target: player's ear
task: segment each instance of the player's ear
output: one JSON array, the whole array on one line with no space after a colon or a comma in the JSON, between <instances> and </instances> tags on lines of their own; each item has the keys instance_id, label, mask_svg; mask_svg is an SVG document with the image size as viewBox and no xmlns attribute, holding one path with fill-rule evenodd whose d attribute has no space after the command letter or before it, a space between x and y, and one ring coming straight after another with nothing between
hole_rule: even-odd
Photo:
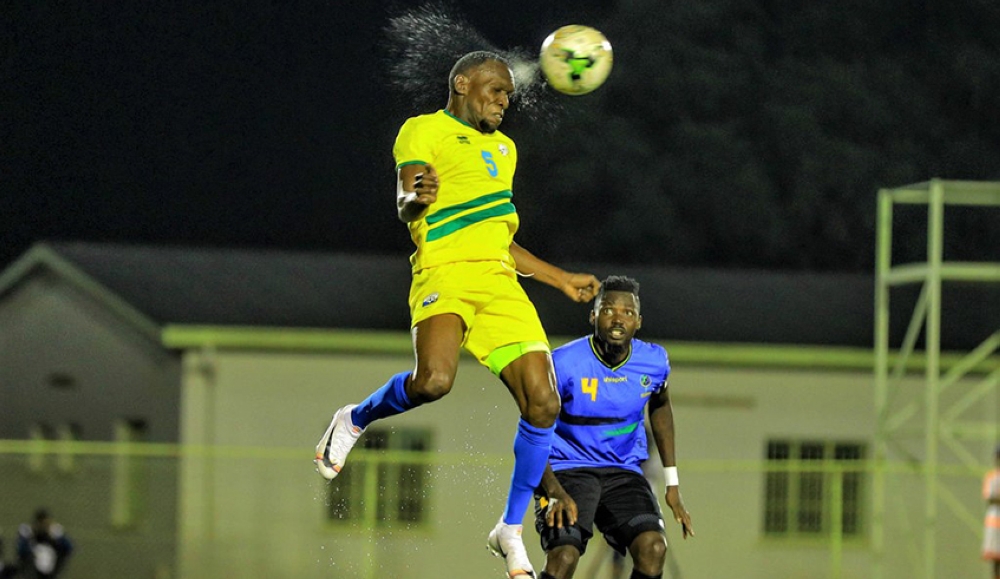
<instances>
[{"instance_id":1,"label":"player's ear","mask_svg":"<svg viewBox=\"0 0 1000 579\"><path fill-rule=\"evenodd\" d=\"M640 328L641 330L642 322L642 317L640 314L637 319L636 330L637 332Z\"/></svg>"},{"instance_id":2,"label":"player's ear","mask_svg":"<svg viewBox=\"0 0 1000 579\"><path fill-rule=\"evenodd\" d=\"M454 79L454 92L461 95L468 95L469 77L463 74L457 74Z\"/></svg>"},{"instance_id":3,"label":"player's ear","mask_svg":"<svg viewBox=\"0 0 1000 579\"><path fill-rule=\"evenodd\" d=\"M595 314L594 309L591 309L589 315L589 323L592 327L593 326L595 322Z\"/></svg>"}]
</instances>

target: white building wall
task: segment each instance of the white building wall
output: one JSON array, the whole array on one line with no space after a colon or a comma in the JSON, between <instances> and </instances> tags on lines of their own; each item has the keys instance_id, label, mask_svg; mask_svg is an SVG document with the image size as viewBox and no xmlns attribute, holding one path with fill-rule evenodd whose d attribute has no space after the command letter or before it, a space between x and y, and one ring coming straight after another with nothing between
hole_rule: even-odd
<instances>
[{"instance_id":1,"label":"white building wall","mask_svg":"<svg viewBox=\"0 0 1000 579\"><path fill-rule=\"evenodd\" d=\"M174 442L178 434L179 359L91 296L44 269L30 274L0 299L0 440L25 441L34 428L52 439L71 432L72 439L93 443L114 441L116 424L126 419L145 423L145 442ZM72 455L68 451L27 456L13 451L0 455L0 525L7 550L0 557L12 559L17 525L30 519L34 509L45 506L81 544L68 571L78 577L151 577L155 571L173 565L175 541L174 518L159 515L176 512L177 482L175 462L151 458L135 461L148 475L136 489L138 511L128 522L114 516L121 490L112 457L101 455ZM120 556L125 549L131 556Z\"/></svg>"},{"instance_id":2,"label":"white building wall","mask_svg":"<svg viewBox=\"0 0 1000 579\"><path fill-rule=\"evenodd\" d=\"M499 574L500 562L487 555L484 539L503 508L511 464L510 448L517 417L515 406L502 384L469 358L463 359L454 391L443 400L382 423L387 426L430 426L435 431L435 449L447 464L436 471L428 490L431 523L418 528L376 530L339 527L324 521L326 483L312 470L313 447L337 407L361 400L394 373L412 366L411 356L204 351L186 354L183 389L181 441L195 448L207 444L221 445L224 458L213 462L189 453L181 470L181 578L327 577L362 578L373 568L379 577L416 578L446 576L487 577ZM773 579L826 578L837 567L844 579L868 579L871 575L870 537L847 543L836 566L827 543L773 541L762 535L763 476L753 461L764 459L767 441L776 438L857 441L871 445L875 426L871 373L691 367L676 362L672 377L682 494L694 520L697 537L682 542L676 524L667 521L672 561L683 577L721 577ZM920 485L895 485L888 525L886 579L909 579L918 575L909 560L921 533L923 497ZM979 536L944 508L938 522L939 569L948 569L948 577L969 577L985 572L978 558ZM945 479L944 483L968 512L979 514L978 477L968 474ZM538 568L544 561L528 517L525 538ZM996 420L995 398L975 411ZM907 390L922 391L920 377L906 378ZM979 447L988 465L989 444Z\"/></svg>"}]
</instances>

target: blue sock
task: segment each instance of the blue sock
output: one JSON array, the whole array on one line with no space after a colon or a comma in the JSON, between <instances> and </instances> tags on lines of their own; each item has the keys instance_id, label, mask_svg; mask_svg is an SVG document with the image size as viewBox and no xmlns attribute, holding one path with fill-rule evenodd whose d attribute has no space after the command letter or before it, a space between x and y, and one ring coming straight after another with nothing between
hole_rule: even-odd
<instances>
[{"instance_id":1,"label":"blue sock","mask_svg":"<svg viewBox=\"0 0 1000 579\"><path fill-rule=\"evenodd\" d=\"M364 430L371 422L408 411L417 405L412 404L405 391L406 378L412 373L408 371L393 376L387 382L352 410L351 418L354 425Z\"/></svg>"},{"instance_id":2,"label":"blue sock","mask_svg":"<svg viewBox=\"0 0 1000 579\"><path fill-rule=\"evenodd\" d=\"M555 426L547 428L533 427L522 418L519 422L514 444L515 465L513 470L506 508L503 515L503 521L507 524L522 524L525 513L542 478L549 455Z\"/></svg>"}]
</instances>

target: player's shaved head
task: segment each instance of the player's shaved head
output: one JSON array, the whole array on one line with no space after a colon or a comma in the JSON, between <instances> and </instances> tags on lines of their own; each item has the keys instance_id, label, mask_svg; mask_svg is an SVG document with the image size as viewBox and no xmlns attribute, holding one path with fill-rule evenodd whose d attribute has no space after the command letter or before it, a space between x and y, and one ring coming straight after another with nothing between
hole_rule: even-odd
<instances>
[{"instance_id":1,"label":"player's shaved head","mask_svg":"<svg viewBox=\"0 0 1000 579\"><path fill-rule=\"evenodd\" d=\"M455 88L455 78L459 75L468 76L470 72L487 62L498 62L510 69L510 63L506 58L495 52L489 51L475 51L466 54L457 60L452 69L449 75L449 89L454 92Z\"/></svg>"},{"instance_id":2,"label":"player's shaved head","mask_svg":"<svg viewBox=\"0 0 1000 579\"><path fill-rule=\"evenodd\" d=\"M499 54L491 51L477 51L466 54L454 64L449 80L450 88L448 103L446 109L452 116L485 134L493 133L498 129L515 89L513 74L507 60Z\"/></svg>"}]
</instances>

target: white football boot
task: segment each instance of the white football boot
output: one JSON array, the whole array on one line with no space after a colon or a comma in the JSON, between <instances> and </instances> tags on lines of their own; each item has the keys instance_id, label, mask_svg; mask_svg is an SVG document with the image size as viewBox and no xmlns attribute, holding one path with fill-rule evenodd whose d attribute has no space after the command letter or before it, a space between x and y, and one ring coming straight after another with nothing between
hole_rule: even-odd
<instances>
[{"instance_id":1,"label":"white football boot","mask_svg":"<svg viewBox=\"0 0 1000 579\"><path fill-rule=\"evenodd\" d=\"M349 404L339 409L334 415L332 421L317 445L314 462L317 471L327 480L332 480L337 476L345 464L347 456L364 431L351 423L351 410L357 406L353 404Z\"/></svg>"},{"instance_id":2,"label":"white football boot","mask_svg":"<svg viewBox=\"0 0 1000 579\"><path fill-rule=\"evenodd\" d=\"M508 579L535 579L536 575L531 564L522 540L522 525L507 525L501 519L489 535L487 546L494 556L504 558Z\"/></svg>"}]
</instances>

